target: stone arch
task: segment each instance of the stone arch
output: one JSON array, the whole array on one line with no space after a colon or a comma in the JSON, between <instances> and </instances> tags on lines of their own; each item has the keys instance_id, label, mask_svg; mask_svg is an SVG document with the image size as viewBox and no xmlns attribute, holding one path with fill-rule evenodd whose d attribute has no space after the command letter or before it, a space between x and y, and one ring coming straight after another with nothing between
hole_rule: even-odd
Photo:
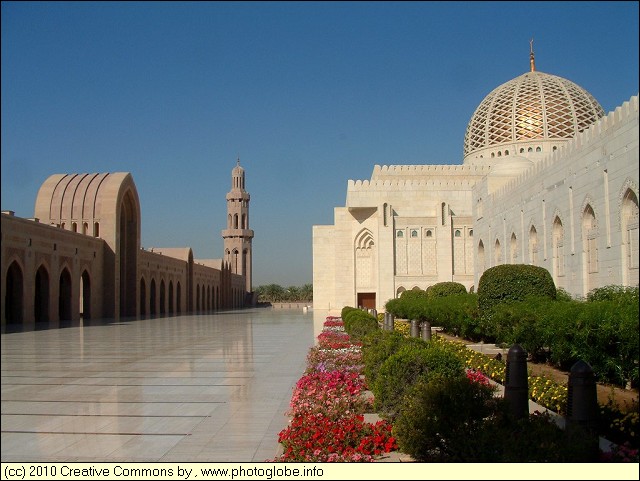
<instances>
[{"instance_id":1,"label":"stone arch","mask_svg":"<svg viewBox=\"0 0 640 481\"><path fill-rule=\"evenodd\" d=\"M496 238L495 242L494 243L494 265L501 265L503 262L502 254L502 250L500 241Z\"/></svg>"},{"instance_id":2,"label":"stone arch","mask_svg":"<svg viewBox=\"0 0 640 481\"><path fill-rule=\"evenodd\" d=\"M76 221L94 227L93 235L104 240L107 246L104 256L104 272L102 278L102 300L104 317L115 317L121 315L131 316L136 315L138 282L137 274L137 259L140 248L140 205L136 186L130 173L117 172L96 174L56 174L49 177L40 187L36 200L34 217L39 218L41 222L51 225L69 225Z\"/></svg>"},{"instance_id":3,"label":"stone arch","mask_svg":"<svg viewBox=\"0 0 640 481\"><path fill-rule=\"evenodd\" d=\"M528 241L529 249L529 263L532 265L537 265L538 261L538 237L537 230L534 224L530 224L529 231L529 243Z\"/></svg>"},{"instance_id":4,"label":"stone arch","mask_svg":"<svg viewBox=\"0 0 640 481\"><path fill-rule=\"evenodd\" d=\"M512 232L510 238L510 263L513 264L517 264L519 261L518 243L517 238L515 232Z\"/></svg>"},{"instance_id":5,"label":"stone arch","mask_svg":"<svg viewBox=\"0 0 640 481\"><path fill-rule=\"evenodd\" d=\"M565 251L564 226L561 218L559 214L556 214L553 220L552 229L552 246L553 268L553 276L557 286L562 287L560 284L559 278L564 277L565 273Z\"/></svg>"},{"instance_id":6,"label":"stone arch","mask_svg":"<svg viewBox=\"0 0 640 481\"><path fill-rule=\"evenodd\" d=\"M638 194L629 184L624 191L622 197L622 201L620 205L620 219L622 239L623 282L627 285L637 285L639 276L639 217Z\"/></svg>"},{"instance_id":7,"label":"stone arch","mask_svg":"<svg viewBox=\"0 0 640 481\"><path fill-rule=\"evenodd\" d=\"M478 257L478 271L479 275L483 275L482 274L486 269L486 261L484 244L482 240L480 239L478 243L478 251L477 249Z\"/></svg>"},{"instance_id":8,"label":"stone arch","mask_svg":"<svg viewBox=\"0 0 640 481\"><path fill-rule=\"evenodd\" d=\"M581 219L581 226L583 257L583 264L584 280L583 291L585 295L595 286L596 279L595 278L599 270L598 247L598 224L594 209L591 203L583 204Z\"/></svg>"},{"instance_id":9,"label":"stone arch","mask_svg":"<svg viewBox=\"0 0 640 481\"><path fill-rule=\"evenodd\" d=\"M150 315L151 317L155 317L157 313L156 283L154 278L151 279L150 288Z\"/></svg>"},{"instance_id":10,"label":"stone arch","mask_svg":"<svg viewBox=\"0 0 640 481\"><path fill-rule=\"evenodd\" d=\"M123 197L120 206L120 219L119 226L120 234L119 251L120 285L120 316L136 316L137 283L137 256L139 248L138 242L139 238L139 206L136 205L134 196L131 190L127 190Z\"/></svg>"},{"instance_id":11,"label":"stone arch","mask_svg":"<svg viewBox=\"0 0 640 481\"><path fill-rule=\"evenodd\" d=\"M375 285L375 269L376 261L375 242L372 232L366 228L360 231L356 236L354 240L354 253L355 279L356 289L361 288L373 288Z\"/></svg>"},{"instance_id":12,"label":"stone arch","mask_svg":"<svg viewBox=\"0 0 640 481\"><path fill-rule=\"evenodd\" d=\"M24 276L22 267L17 260L13 260L9 265L5 277L5 317L7 324L21 324L24 319Z\"/></svg>"}]
</instances>

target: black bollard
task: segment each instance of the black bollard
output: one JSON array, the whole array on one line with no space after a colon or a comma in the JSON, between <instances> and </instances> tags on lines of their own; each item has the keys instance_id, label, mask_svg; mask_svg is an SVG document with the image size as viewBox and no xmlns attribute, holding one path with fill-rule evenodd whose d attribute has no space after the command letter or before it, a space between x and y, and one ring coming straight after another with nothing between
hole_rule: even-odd
<instances>
[{"instance_id":1,"label":"black bollard","mask_svg":"<svg viewBox=\"0 0 640 481\"><path fill-rule=\"evenodd\" d=\"M593 462L597 461L599 447L598 424L598 405L595 375L590 365L583 360L579 360L571 368L568 379L567 415L566 422L566 428L570 441L574 446L574 450L579 457L576 461Z\"/></svg>"},{"instance_id":2,"label":"black bollard","mask_svg":"<svg viewBox=\"0 0 640 481\"><path fill-rule=\"evenodd\" d=\"M504 392L504 398L507 402L511 413L517 419L522 419L528 417L529 411L528 377L527 366L527 353L520 345L516 344L509 349L507 356L505 389Z\"/></svg>"},{"instance_id":3,"label":"black bollard","mask_svg":"<svg viewBox=\"0 0 640 481\"><path fill-rule=\"evenodd\" d=\"M413 319L412 321L411 319L411 325L410 336L413 337L418 337L420 336L419 331L419 324L417 319Z\"/></svg>"},{"instance_id":4,"label":"black bollard","mask_svg":"<svg viewBox=\"0 0 640 481\"><path fill-rule=\"evenodd\" d=\"M424 321L421 326L421 334L422 340L426 341L430 341L432 337L431 325L430 325L429 321Z\"/></svg>"}]
</instances>

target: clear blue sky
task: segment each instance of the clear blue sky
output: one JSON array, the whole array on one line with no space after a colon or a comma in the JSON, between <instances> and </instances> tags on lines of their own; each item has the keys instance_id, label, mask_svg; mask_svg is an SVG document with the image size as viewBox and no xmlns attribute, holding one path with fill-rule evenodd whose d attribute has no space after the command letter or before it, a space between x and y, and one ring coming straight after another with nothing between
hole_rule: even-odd
<instances>
[{"instance_id":1,"label":"clear blue sky","mask_svg":"<svg viewBox=\"0 0 640 481\"><path fill-rule=\"evenodd\" d=\"M254 229L254 286L271 283L287 286L312 283L312 225L333 224L333 207L345 205L347 179L369 179L375 164L461 164L465 127L476 107L491 90L529 70L529 40L533 36L537 70L569 79L595 95L607 113L638 92L638 2L280 2L161 2L37 2L2 2L1 208L32 218L38 188L50 174L130 171L140 193L143 247L192 247L196 258L222 258L221 229L225 228L225 195L231 186L230 174L238 156L246 172L246 187L251 195L250 227Z\"/></svg>"}]
</instances>

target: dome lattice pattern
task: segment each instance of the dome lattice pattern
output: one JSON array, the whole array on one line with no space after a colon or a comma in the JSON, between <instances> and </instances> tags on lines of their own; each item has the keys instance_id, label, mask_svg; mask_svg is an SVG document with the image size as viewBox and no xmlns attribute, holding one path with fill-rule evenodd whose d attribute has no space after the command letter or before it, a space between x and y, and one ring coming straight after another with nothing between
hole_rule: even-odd
<instances>
[{"instance_id":1,"label":"dome lattice pattern","mask_svg":"<svg viewBox=\"0 0 640 481\"><path fill-rule=\"evenodd\" d=\"M541 72L533 71L524 74L498 87L488 94L475 111L467 127L464 144L464 157L481 149L516 142L542 140L569 139L587 128L594 122L606 114L595 98L582 88L569 80Z\"/></svg>"}]
</instances>

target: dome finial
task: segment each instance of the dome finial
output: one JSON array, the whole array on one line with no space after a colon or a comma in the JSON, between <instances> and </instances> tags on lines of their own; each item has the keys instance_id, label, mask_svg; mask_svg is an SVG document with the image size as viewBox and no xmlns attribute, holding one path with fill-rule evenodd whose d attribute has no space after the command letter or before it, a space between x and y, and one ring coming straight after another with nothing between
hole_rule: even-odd
<instances>
[{"instance_id":1,"label":"dome finial","mask_svg":"<svg viewBox=\"0 0 640 481\"><path fill-rule=\"evenodd\" d=\"M530 43L530 71L533 72L535 71L535 61L533 47L533 38L531 38Z\"/></svg>"},{"instance_id":2,"label":"dome finial","mask_svg":"<svg viewBox=\"0 0 640 481\"><path fill-rule=\"evenodd\" d=\"M241 165L240 164L240 159L238 154L237 159L237 166Z\"/></svg>"}]
</instances>

